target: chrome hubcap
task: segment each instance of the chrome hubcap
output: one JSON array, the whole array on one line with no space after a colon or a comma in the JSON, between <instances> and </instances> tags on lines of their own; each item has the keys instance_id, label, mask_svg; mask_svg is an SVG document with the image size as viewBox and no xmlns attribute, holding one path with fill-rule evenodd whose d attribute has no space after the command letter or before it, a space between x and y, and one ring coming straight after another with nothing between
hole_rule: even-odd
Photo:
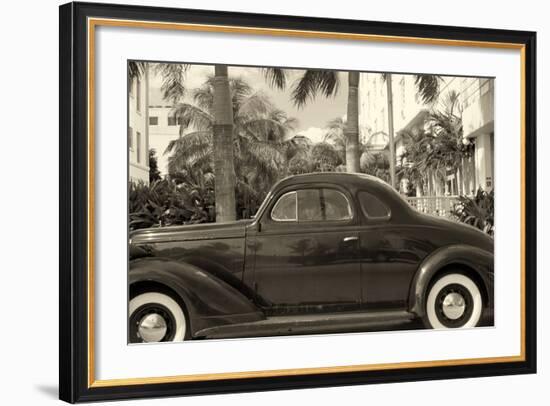
<instances>
[{"instance_id":1,"label":"chrome hubcap","mask_svg":"<svg viewBox=\"0 0 550 406\"><path fill-rule=\"evenodd\" d=\"M442 305L442 311L445 316L451 320L455 320L459 318L464 314L466 307L466 303L464 298L460 293L452 292L445 296Z\"/></svg>"},{"instance_id":2,"label":"chrome hubcap","mask_svg":"<svg viewBox=\"0 0 550 406\"><path fill-rule=\"evenodd\" d=\"M138 330L139 335L144 342L159 342L163 339L166 334L168 327L165 319L160 314L152 313L145 316L139 321Z\"/></svg>"}]
</instances>

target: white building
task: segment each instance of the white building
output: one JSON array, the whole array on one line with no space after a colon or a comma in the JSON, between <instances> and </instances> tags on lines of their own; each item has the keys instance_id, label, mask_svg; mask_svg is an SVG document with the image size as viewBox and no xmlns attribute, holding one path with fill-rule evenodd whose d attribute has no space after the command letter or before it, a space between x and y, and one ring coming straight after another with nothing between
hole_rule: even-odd
<instances>
[{"instance_id":1,"label":"white building","mask_svg":"<svg viewBox=\"0 0 550 406\"><path fill-rule=\"evenodd\" d=\"M463 182L465 191L471 191L481 188L487 191L493 190L494 180L494 80L485 78L456 78L460 80L459 92L460 90L460 95L459 99L463 109L462 118L463 124L464 138L475 143L474 165L475 167L475 179L471 179L468 184L465 179Z\"/></svg>"},{"instance_id":2,"label":"white building","mask_svg":"<svg viewBox=\"0 0 550 406\"><path fill-rule=\"evenodd\" d=\"M148 111L148 77L149 75L147 67L139 78L134 78L129 85L128 109L129 117L128 131L129 163L129 177L130 181L137 182L141 181L147 184L149 183L149 164L148 160L149 142Z\"/></svg>"},{"instance_id":3,"label":"white building","mask_svg":"<svg viewBox=\"0 0 550 406\"><path fill-rule=\"evenodd\" d=\"M150 148L155 149L156 153L159 171L164 175L168 174L168 156L164 154L165 151L171 141L178 138L179 134L179 124L174 116L169 116L173 106L167 105L157 104L149 106L149 122Z\"/></svg>"},{"instance_id":4,"label":"white building","mask_svg":"<svg viewBox=\"0 0 550 406\"><path fill-rule=\"evenodd\" d=\"M492 79L480 78L444 77L440 89L440 94L434 105L425 105L419 97L414 75L403 75L393 74L391 78L393 101L394 137L397 165L401 164L401 156L406 150L408 140L401 136L402 132L423 131L430 110L444 107L442 103L450 92L455 90L459 95L459 103L462 113L464 139L474 144L474 153L472 158L463 160L461 167L456 173L447 172L443 180L438 179L432 174L425 193L432 196L472 194L479 188L489 191L493 186L493 159L494 125L493 110L494 104ZM371 143L371 136L379 139L382 133L386 138L389 132L388 119L387 85L381 73L361 73L359 88L359 117L360 139L363 144ZM406 180L399 185L401 190L406 189ZM419 190L417 195L423 192Z\"/></svg>"},{"instance_id":5,"label":"white building","mask_svg":"<svg viewBox=\"0 0 550 406\"><path fill-rule=\"evenodd\" d=\"M158 168L162 175L168 174L168 155L163 154L171 141L177 139L179 136L180 127L174 116L170 114L173 109L173 104L169 101L164 99L162 88L162 77L159 75L151 77L149 89L149 140L151 149L155 149L156 153Z\"/></svg>"}]
</instances>

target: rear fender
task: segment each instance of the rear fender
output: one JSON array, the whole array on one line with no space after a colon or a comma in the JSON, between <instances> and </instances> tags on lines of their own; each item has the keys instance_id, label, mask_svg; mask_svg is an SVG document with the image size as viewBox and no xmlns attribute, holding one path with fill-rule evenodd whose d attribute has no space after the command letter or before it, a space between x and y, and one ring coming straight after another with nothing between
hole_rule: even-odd
<instances>
[{"instance_id":1,"label":"rear fender","mask_svg":"<svg viewBox=\"0 0 550 406\"><path fill-rule=\"evenodd\" d=\"M492 307L493 299L493 276L494 258L493 253L471 246L460 244L440 248L424 259L416 272L409 289L409 311L420 317L425 316L425 305L426 293L430 283L438 271L453 266L465 268L475 273L476 279L482 282L485 295L488 301L488 305Z\"/></svg>"},{"instance_id":2,"label":"rear fender","mask_svg":"<svg viewBox=\"0 0 550 406\"><path fill-rule=\"evenodd\" d=\"M176 293L185 305L190 321L192 334L197 331L210 327L243 322L256 321L265 318L263 314L252 301L236 289L220 279L204 270L189 264L161 258L142 258L131 262L129 272L129 283L130 289L134 286L150 283L162 285Z\"/></svg>"}]
</instances>

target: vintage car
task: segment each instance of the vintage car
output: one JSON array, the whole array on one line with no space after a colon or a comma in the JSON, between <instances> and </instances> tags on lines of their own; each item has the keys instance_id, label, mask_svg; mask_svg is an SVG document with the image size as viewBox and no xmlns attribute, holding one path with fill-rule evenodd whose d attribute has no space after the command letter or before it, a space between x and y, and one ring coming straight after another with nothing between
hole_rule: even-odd
<instances>
[{"instance_id":1,"label":"vintage car","mask_svg":"<svg viewBox=\"0 0 550 406\"><path fill-rule=\"evenodd\" d=\"M361 174L331 173L315 173L289 177L278 182L267 196L253 219L226 223L200 224L138 230L130 233L129 300L129 342L153 342L198 339L361 331L388 329L411 322L429 328L462 328L493 324L493 239L472 226L417 212L391 187L377 178Z\"/></svg>"}]
</instances>

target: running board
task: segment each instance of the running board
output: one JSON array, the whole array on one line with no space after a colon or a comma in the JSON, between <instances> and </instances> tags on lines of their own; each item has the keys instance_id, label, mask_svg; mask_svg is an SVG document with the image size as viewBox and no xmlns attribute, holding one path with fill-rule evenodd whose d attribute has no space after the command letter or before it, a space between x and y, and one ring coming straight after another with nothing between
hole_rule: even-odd
<instances>
[{"instance_id":1,"label":"running board","mask_svg":"<svg viewBox=\"0 0 550 406\"><path fill-rule=\"evenodd\" d=\"M402 329L415 319L414 315L406 311L371 311L367 312L358 312L284 316L274 316L258 321L212 327L197 331L194 337L201 338L233 338L254 337L287 335L356 332Z\"/></svg>"}]
</instances>

